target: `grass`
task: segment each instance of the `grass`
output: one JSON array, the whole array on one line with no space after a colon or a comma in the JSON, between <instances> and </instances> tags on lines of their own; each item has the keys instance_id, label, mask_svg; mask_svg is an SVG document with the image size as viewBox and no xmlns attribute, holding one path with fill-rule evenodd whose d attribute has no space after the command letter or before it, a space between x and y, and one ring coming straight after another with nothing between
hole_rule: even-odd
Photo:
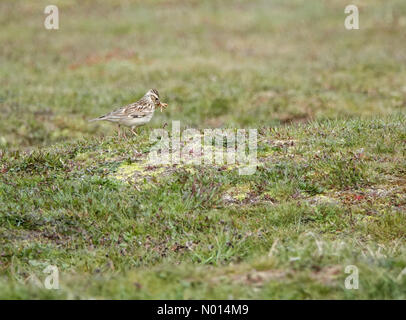
<instances>
[{"instance_id":1,"label":"grass","mask_svg":"<svg viewBox=\"0 0 406 320\"><path fill-rule=\"evenodd\" d=\"M360 8L360 30L348 31L343 28L345 1L279 1L170 1L122 2L110 0L96 6L94 1L56 1L60 11L60 31L48 31L43 28L45 2L4 1L0 4L1 38L0 101L2 111L0 125L0 298L4 298L141 299L254 298L263 299L406 299L406 276L405 214L406 204L406 107L404 37L406 6L403 1L356 3ZM179 119L183 128L258 128L258 165L254 175L240 176L237 168L204 165L146 166L144 162L151 149L150 132ZM170 107L128 141L118 138L110 124L88 124L87 120L140 97L149 87L156 87ZM45 280L44 268L50 264L58 266L61 290L45 290L34 279ZM344 285L348 264L359 268L359 290L347 290Z\"/></svg>"}]
</instances>

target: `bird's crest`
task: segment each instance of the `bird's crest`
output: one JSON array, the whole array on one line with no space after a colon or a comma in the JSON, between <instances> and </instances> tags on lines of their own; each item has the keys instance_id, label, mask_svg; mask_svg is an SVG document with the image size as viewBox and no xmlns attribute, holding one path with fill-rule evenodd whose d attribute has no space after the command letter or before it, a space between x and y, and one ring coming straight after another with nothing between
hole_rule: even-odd
<instances>
[{"instance_id":1,"label":"bird's crest","mask_svg":"<svg viewBox=\"0 0 406 320\"><path fill-rule=\"evenodd\" d=\"M150 92L153 93L159 98L159 94L157 90L158 89L151 89Z\"/></svg>"}]
</instances>

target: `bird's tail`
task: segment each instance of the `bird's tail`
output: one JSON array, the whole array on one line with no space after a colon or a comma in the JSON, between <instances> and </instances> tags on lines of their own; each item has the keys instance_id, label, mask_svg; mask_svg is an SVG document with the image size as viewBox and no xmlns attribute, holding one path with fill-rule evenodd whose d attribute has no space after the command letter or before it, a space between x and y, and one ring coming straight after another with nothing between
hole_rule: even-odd
<instances>
[{"instance_id":1,"label":"bird's tail","mask_svg":"<svg viewBox=\"0 0 406 320\"><path fill-rule=\"evenodd\" d=\"M88 122L92 122L97 121L104 120L104 116L102 116L100 117L88 120Z\"/></svg>"}]
</instances>

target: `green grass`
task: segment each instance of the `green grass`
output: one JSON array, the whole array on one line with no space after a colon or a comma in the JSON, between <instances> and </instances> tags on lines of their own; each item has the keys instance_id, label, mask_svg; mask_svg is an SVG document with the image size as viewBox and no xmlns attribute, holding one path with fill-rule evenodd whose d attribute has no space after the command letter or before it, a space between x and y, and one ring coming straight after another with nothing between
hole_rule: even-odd
<instances>
[{"instance_id":1,"label":"green grass","mask_svg":"<svg viewBox=\"0 0 406 320\"><path fill-rule=\"evenodd\" d=\"M397 1L359 3L361 30L347 31L343 27L345 1L183 1L136 1L126 4L111 0L102 3L90 1L56 1L60 11L60 31L45 31L43 24L45 1L1 1L0 8L1 33L0 59L0 298L89 298L184 299L210 298L309 299L406 299L406 276L400 276L406 265L406 126L405 51L406 3ZM149 133L174 120L180 120L183 128L258 128L258 166L254 175L240 176L237 168L204 165L146 166L144 162L151 148ZM87 123L88 119L135 100L151 87L158 88L169 108L141 130L138 137L119 139L109 123ZM59 267L61 290L45 290L34 283L33 276L44 281L43 269L50 264ZM347 290L344 286L346 265L359 267L359 290Z\"/></svg>"}]
</instances>

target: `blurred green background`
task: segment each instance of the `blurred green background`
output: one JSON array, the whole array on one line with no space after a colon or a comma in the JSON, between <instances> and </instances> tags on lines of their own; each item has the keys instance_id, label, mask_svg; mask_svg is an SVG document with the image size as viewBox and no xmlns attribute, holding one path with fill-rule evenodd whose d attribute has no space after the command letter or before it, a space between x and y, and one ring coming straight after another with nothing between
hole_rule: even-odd
<instances>
[{"instance_id":1,"label":"blurred green background","mask_svg":"<svg viewBox=\"0 0 406 320\"><path fill-rule=\"evenodd\" d=\"M60 10L60 30L45 30L44 25L44 9L50 1L2 0L0 4L0 146L12 149L46 145L59 141L70 141L81 137L111 134L116 128L108 123L88 124L87 119L98 116L124 104L138 100L149 88L156 87L170 107L165 113L157 114L151 126L159 126L171 120L181 120L183 125L201 128L214 127L260 127L325 118L386 115L400 112L406 108L406 2L402 0L384 1L351 1L360 9L360 30L349 31L344 28L344 9L348 1L261 0L249 1L183 1L167 0L145 1L52 1Z\"/></svg>"},{"instance_id":2,"label":"blurred green background","mask_svg":"<svg viewBox=\"0 0 406 320\"><path fill-rule=\"evenodd\" d=\"M350 1L360 9L360 30L345 30L345 8L349 1L291 0L210 1L206 0L104 1L44 1L0 0L0 299L52 298L65 299L220 299L405 299L406 295L406 219L406 0L377 1ZM201 128L258 128L258 165L254 175L240 176L236 166L151 166L146 161L152 146L147 137L150 131L180 119L182 127ZM108 123L90 123L86 121L140 98L149 88L157 88L169 107L135 136L125 140L114 135L116 127ZM34 274L44 281L43 269L51 263L60 269L61 290L46 290L32 281ZM59 30L44 29L44 8L52 3L59 7ZM360 290L346 290L346 265L356 265L360 271Z\"/></svg>"}]
</instances>

